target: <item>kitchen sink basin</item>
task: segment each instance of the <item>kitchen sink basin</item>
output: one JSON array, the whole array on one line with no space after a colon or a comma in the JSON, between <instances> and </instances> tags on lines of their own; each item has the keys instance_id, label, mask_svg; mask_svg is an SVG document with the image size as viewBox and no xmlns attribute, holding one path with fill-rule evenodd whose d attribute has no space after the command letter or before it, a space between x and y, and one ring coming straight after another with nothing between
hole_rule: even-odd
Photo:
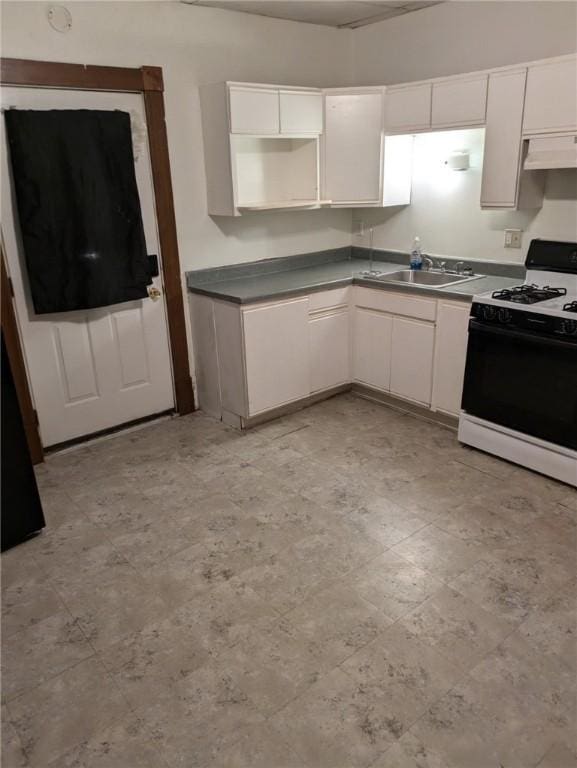
<instances>
[{"instance_id":1,"label":"kitchen sink basin","mask_svg":"<svg viewBox=\"0 0 577 768\"><path fill-rule=\"evenodd\" d=\"M450 274L445 272L412 270L400 270L400 271L383 274L374 278L382 282L403 283L427 286L442 287L448 286L452 284L459 283L474 279L479 276L466 276L454 274Z\"/></svg>"}]
</instances>

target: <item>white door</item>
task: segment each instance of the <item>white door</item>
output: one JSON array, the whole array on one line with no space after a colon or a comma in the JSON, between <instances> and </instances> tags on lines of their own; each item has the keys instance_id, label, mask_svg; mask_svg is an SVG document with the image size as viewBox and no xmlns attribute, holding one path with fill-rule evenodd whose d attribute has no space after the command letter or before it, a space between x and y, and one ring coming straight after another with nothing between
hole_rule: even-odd
<instances>
[{"instance_id":1,"label":"white door","mask_svg":"<svg viewBox=\"0 0 577 768\"><path fill-rule=\"evenodd\" d=\"M317 93L290 91L280 91L280 131L284 134L295 134L306 133L321 134L323 129L323 101L321 93Z\"/></svg>"},{"instance_id":2,"label":"white door","mask_svg":"<svg viewBox=\"0 0 577 768\"><path fill-rule=\"evenodd\" d=\"M265 306L243 310L243 327L245 346L245 358L249 417L254 415L308 396L310 392L310 377L308 323L308 297Z\"/></svg>"},{"instance_id":3,"label":"white door","mask_svg":"<svg viewBox=\"0 0 577 768\"><path fill-rule=\"evenodd\" d=\"M310 337L311 384L311 392L321 391L350 381L349 313L347 309L338 311L331 311L310 319L309 323Z\"/></svg>"},{"instance_id":4,"label":"white door","mask_svg":"<svg viewBox=\"0 0 577 768\"><path fill-rule=\"evenodd\" d=\"M413 86L405 86L387 89L385 99L385 123L387 131L407 132L413 130L426 129L430 127L431 121L431 95L432 91L430 83Z\"/></svg>"},{"instance_id":5,"label":"white door","mask_svg":"<svg viewBox=\"0 0 577 768\"><path fill-rule=\"evenodd\" d=\"M275 90L255 89L235 87L231 87L229 93L230 115L230 129L233 134L278 134L280 126L279 117L279 92Z\"/></svg>"},{"instance_id":6,"label":"white door","mask_svg":"<svg viewBox=\"0 0 577 768\"><path fill-rule=\"evenodd\" d=\"M381 198L382 148L383 134L383 98L381 90L371 92L349 93L326 93L325 100L324 167L324 184L323 197L340 205L379 205Z\"/></svg>"},{"instance_id":7,"label":"white door","mask_svg":"<svg viewBox=\"0 0 577 768\"><path fill-rule=\"evenodd\" d=\"M432 128L474 125L483 124L485 120L487 96L487 76L483 75L466 79L455 78L448 81L433 84L431 119Z\"/></svg>"},{"instance_id":8,"label":"white door","mask_svg":"<svg viewBox=\"0 0 577 768\"><path fill-rule=\"evenodd\" d=\"M434 380L433 389L433 406L435 410L440 410L455 415L460 413L466 358L470 304L439 301L435 342Z\"/></svg>"},{"instance_id":9,"label":"white door","mask_svg":"<svg viewBox=\"0 0 577 768\"><path fill-rule=\"evenodd\" d=\"M354 316L353 359L354 380L385 391L390 390L391 366L391 353L393 318L389 315L356 306Z\"/></svg>"},{"instance_id":10,"label":"white door","mask_svg":"<svg viewBox=\"0 0 577 768\"><path fill-rule=\"evenodd\" d=\"M47 315L35 315L32 304L9 185L9 166L4 127L2 119L1 154L2 198L2 231L31 388L38 416L41 439L46 447L170 409L174 407L171 365L164 298L154 301L148 298L103 308ZM26 109L120 109L131 113L136 161L135 166L148 254L159 254L159 248L143 100L139 94L120 94L22 88L4 88L2 106ZM162 290L162 278L155 278L153 286Z\"/></svg>"},{"instance_id":11,"label":"white door","mask_svg":"<svg viewBox=\"0 0 577 768\"><path fill-rule=\"evenodd\" d=\"M431 400L435 327L433 323L429 323L414 319L395 317L393 321L391 364L391 376L390 391L398 396L429 405Z\"/></svg>"},{"instance_id":12,"label":"white door","mask_svg":"<svg viewBox=\"0 0 577 768\"><path fill-rule=\"evenodd\" d=\"M494 207L515 208L517 204L521 157L521 137L526 78L526 69L514 71L507 71L491 74L489 79L481 191L481 207Z\"/></svg>"},{"instance_id":13,"label":"white door","mask_svg":"<svg viewBox=\"0 0 577 768\"><path fill-rule=\"evenodd\" d=\"M547 132L574 131L577 127L577 61L572 58L564 61L554 61L530 66L528 70L524 109L523 130L524 134Z\"/></svg>"}]
</instances>

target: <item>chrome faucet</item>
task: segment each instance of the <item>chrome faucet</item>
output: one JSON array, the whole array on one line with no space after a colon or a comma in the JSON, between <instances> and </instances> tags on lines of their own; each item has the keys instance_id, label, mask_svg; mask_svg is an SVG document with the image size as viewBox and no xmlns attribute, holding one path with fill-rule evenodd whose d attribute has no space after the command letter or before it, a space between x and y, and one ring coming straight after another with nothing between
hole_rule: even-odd
<instances>
[{"instance_id":1,"label":"chrome faucet","mask_svg":"<svg viewBox=\"0 0 577 768\"><path fill-rule=\"evenodd\" d=\"M422 258L423 263L426 265L426 269L431 271L434 267L434 263L432 259L427 256L423 255Z\"/></svg>"},{"instance_id":2,"label":"chrome faucet","mask_svg":"<svg viewBox=\"0 0 577 768\"><path fill-rule=\"evenodd\" d=\"M469 276L473 276L474 274L473 270L471 266L462 261L458 261L455 266L455 272L459 275Z\"/></svg>"}]
</instances>

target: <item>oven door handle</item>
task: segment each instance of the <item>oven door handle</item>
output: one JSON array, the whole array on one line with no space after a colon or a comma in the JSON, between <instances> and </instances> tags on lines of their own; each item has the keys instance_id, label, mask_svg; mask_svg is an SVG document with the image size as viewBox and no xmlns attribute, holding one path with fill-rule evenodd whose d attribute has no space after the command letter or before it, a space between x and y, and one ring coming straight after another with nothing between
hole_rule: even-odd
<instances>
[{"instance_id":1,"label":"oven door handle","mask_svg":"<svg viewBox=\"0 0 577 768\"><path fill-rule=\"evenodd\" d=\"M515 339L519 339L529 343L560 348L573 349L577 347L577 337L574 339L564 339L551 336L522 331L515 329L490 326L486 325L475 320L471 319L469 325L469 332L482 333Z\"/></svg>"}]
</instances>

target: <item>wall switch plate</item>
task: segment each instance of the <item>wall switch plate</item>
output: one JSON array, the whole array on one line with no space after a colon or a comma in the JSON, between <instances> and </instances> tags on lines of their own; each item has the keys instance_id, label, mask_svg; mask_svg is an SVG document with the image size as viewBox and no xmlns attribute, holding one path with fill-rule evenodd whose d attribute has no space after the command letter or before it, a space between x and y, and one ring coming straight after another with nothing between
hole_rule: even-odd
<instances>
[{"instance_id":1,"label":"wall switch plate","mask_svg":"<svg viewBox=\"0 0 577 768\"><path fill-rule=\"evenodd\" d=\"M505 248L522 248L522 229L505 229L505 235L504 244Z\"/></svg>"}]
</instances>

